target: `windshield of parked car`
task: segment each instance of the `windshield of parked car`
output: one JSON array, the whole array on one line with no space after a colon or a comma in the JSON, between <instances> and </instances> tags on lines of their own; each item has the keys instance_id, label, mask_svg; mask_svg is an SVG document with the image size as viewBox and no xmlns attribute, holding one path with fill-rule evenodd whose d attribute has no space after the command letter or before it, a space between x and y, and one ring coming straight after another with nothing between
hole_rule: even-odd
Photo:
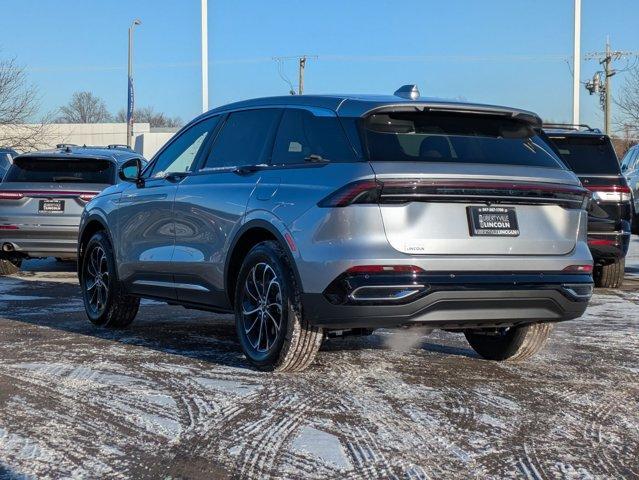
<instances>
[{"instance_id":1,"label":"windshield of parked car","mask_svg":"<svg viewBox=\"0 0 639 480\"><path fill-rule=\"evenodd\" d=\"M556 168L566 168L547 144L535 132L529 124L512 118L493 115L456 112L431 112L407 111L373 113L364 120L364 127L366 146L370 161L382 161L476 163L520 165Z\"/></svg>"},{"instance_id":2,"label":"windshield of parked car","mask_svg":"<svg viewBox=\"0 0 639 480\"><path fill-rule=\"evenodd\" d=\"M561 157L571 170L578 174L596 174L619 175L620 171L619 163L610 140L604 136L562 136L550 135L551 140L554 142L561 155Z\"/></svg>"},{"instance_id":3,"label":"windshield of parked car","mask_svg":"<svg viewBox=\"0 0 639 480\"><path fill-rule=\"evenodd\" d=\"M107 160L91 159L67 159L26 157L15 159L13 164L9 169L4 179L5 182L15 182L78 183L113 184L115 179L113 163Z\"/></svg>"}]
</instances>

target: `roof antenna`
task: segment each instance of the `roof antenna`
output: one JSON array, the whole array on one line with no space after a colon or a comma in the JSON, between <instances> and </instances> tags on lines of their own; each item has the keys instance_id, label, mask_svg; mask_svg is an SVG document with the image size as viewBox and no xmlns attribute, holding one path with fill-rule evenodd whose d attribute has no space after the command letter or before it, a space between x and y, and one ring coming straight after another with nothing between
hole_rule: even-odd
<instances>
[{"instance_id":1,"label":"roof antenna","mask_svg":"<svg viewBox=\"0 0 639 480\"><path fill-rule=\"evenodd\" d=\"M412 85L404 85L394 92L394 95L403 98L413 100L417 100L420 96L420 92L417 85Z\"/></svg>"}]
</instances>

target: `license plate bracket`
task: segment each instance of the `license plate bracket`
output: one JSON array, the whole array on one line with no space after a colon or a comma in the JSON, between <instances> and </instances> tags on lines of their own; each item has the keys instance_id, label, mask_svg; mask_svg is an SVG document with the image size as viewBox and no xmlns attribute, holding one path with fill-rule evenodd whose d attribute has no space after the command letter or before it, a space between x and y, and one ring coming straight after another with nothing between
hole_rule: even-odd
<instances>
[{"instance_id":1,"label":"license plate bracket","mask_svg":"<svg viewBox=\"0 0 639 480\"><path fill-rule=\"evenodd\" d=\"M65 204L64 200L39 200L39 213L50 214L60 213L64 213Z\"/></svg>"},{"instance_id":2,"label":"license plate bracket","mask_svg":"<svg viewBox=\"0 0 639 480\"><path fill-rule=\"evenodd\" d=\"M474 206L467 207L469 226L471 236L499 236L514 237L519 236L520 232L517 219L515 207Z\"/></svg>"}]
</instances>

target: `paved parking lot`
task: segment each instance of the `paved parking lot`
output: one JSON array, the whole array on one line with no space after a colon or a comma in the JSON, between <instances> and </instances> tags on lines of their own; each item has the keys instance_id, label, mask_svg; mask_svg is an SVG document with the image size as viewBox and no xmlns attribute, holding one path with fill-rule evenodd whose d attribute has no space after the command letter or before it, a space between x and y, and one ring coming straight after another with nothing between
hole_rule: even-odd
<instances>
[{"instance_id":1,"label":"paved parking lot","mask_svg":"<svg viewBox=\"0 0 639 480\"><path fill-rule=\"evenodd\" d=\"M263 374L248 369L238 350L230 318L146 301L133 327L121 333L94 328L85 320L73 266L50 261L25 263L28 271L14 277L0 279L0 479L31 478L315 478L319 479L428 478L639 478L639 241L635 241L623 291L598 291L584 319L558 325L543 354L526 363L513 365L485 362L476 357L460 335L413 330L381 331L370 337L327 341L311 371L301 374Z\"/></svg>"}]
</instances>

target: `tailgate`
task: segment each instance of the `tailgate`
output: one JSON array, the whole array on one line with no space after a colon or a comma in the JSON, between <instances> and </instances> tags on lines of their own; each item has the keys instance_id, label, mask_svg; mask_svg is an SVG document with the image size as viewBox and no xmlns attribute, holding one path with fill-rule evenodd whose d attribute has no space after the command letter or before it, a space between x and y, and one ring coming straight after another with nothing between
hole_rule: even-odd
<instances>
[{"instance_id":1,"label":"tailgate","mask_svg":"<svg viewBox=\"0 0 639 480\"><path fill-rule=\"evenodd\" d=\"M544 169L519 166L472 164L464 165L458 164L452 169L450 164L404 162L370 162L381 185L380 207L387 239L396 250L409 254L492 255L564 255L570 253L576 245L585 194L572 173L557 169Z\"/></svg>"},{"instance_id":2,"label":"tailgate","mask_svg":"<svg viewBox=\"0 0 639 480\"><path fill-rule=\"evenodd\" d=\"M0 224L54 226L77 226L84 207L93 197L109 185L95 184L82 185L72 184L32 183L8 182L0 184Z\"/></svg>"}]
</instances>

